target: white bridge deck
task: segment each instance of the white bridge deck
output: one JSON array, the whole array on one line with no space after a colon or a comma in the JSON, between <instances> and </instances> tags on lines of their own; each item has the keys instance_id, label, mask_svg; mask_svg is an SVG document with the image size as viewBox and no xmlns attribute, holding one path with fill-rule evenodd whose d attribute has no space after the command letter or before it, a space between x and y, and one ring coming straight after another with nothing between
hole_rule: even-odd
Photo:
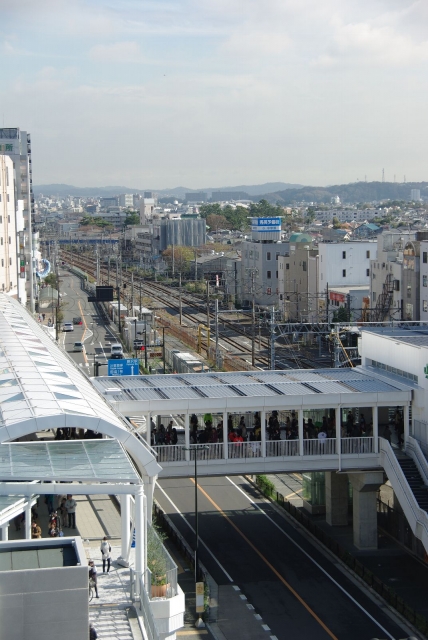
<instances>
[{"instance_id":1,"label":"white bridge deck","mask_svg":"<svg viewBox=\"0 0 428 640\"><path fill-rule=\"evenodd\" d=\"M294 471L367 469L380 467L379 446L379 425L388 424L388 408L399 405L403 412L406 439L408 433L409 409L415 384L397 376L382 375L374 369L359 367L352 369L334 369L271 371L114 377L101 377L92 379L95 386L113 408L126 416L143 416L142 436L150 443L151 417L157 415L179 416L185 431L185 444L152 446L161 467L160 477L190 476L192 472L194 453L190 438L190 415L212 413L223 422L223 442L198 446L198 471L201 475L250 474ZM265 425L270 411L293 411L298 419L298 438L293 440L267 440L266 429L261 429L261 441L233 442L228 441L228 416L252 412L259 412L261 424ZM334 436L323 440L304 438L304 414L319 409L335 415ZM342 414L344 409L364 408L370 415L372 424L371 437L342 437Z\"/></svg>"}]
</instances>

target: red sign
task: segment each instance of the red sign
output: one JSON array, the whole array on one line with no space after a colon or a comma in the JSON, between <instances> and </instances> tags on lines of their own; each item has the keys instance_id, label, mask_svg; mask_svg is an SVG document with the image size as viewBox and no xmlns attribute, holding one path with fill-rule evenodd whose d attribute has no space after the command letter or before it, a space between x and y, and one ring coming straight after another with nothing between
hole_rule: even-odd
<instances>
[{"instance_id":1,"label":"red sign","mask_svg":"<svg viewBox=\"0 0 428 640\"><path fill-rule=\"evenodd\" d=\"M335 301L340 303L344 303L346 298L345 299L345 295L340 293L334 292L330 292L330 300Z\"/></svg>"}]
</instances>

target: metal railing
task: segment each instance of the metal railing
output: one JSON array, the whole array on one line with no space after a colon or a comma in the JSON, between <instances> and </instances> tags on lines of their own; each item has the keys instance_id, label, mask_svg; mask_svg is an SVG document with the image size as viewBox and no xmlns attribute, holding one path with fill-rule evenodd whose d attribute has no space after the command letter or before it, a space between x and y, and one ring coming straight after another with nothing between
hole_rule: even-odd
<instances>
[{"instance_id":1,"label":"metal railing","mask_svg":"<svg viewBox=\"0 0 428 640\"><path fill-rule=\"evenodd\" d=\"M359 454L374 453L374 441L373 437L351 437L347 438L341 438L341 454Z\"/></svg>"},{"instance_id":2,"label":"metal railing","mask_svg":"<svg viewBox=\"0 0 428 640\"><path fill-rule=\"evenodd\" d=\"M319 439L303 440L303 455L327 455L336 454L336 438L328 438L321 440Z\"/></svg>"},{"instance_id":3,"label":"metal railing","mask_svg":"<svg viewBox=\"0 0 428 640\"><path fill-rule=\"evenodd\" d=\"M279 440L275 441L266 441L266 457L283 457L295 456L299 455L299 440Z\"/></svg>"},{"instance_id":4,"label":"metal railing","mask_svg":"<svg viewBox=\"0 0 428 640\"><path fill-rule=\"evenodd\" d=\"M399 502L413 532L421 541L428 552L428 516L427 512L420 508L411 488L391 446L389 442L383 438L379 438L379 442L380 446L381 462Z\"/></svg>"},{"instance_id":5,"label":"metal railing","mask_svg":"<svg viewBox=\"0 0 428 640\"><path fill-rule=\"evenodd\" d=\"M158 463L193 462L195 453L193 449L186 457L186 446L181 444L174 445L156 445L150 449L156 454ZM243 442L231 442L227 443L228 458L232 460L262 458L262 445L260 441L245 441ZM303 439L303 456L334 455L338 453L337 441L335 437L324 439ZM300 455L299 439L293 440L266 440L266 458L274 457L294 457ZM341 455L374 454L374 437L347 437L341 439ZM224 443L209 443L197 448L197 460L206 462L224 459Z\"/></svg>"}]
</instances>

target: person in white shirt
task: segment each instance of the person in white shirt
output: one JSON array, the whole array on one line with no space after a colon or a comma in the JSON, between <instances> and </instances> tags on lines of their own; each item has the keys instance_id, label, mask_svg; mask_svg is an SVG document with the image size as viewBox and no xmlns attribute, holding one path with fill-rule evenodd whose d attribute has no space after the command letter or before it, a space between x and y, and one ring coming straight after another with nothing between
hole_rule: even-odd
<instances>
[{"instance_id":1,"label":"person in white shirt","mask_svg":"<svg viewBox=\"0 0 428 640\"><path fill-rule=\"evenodd\" d=\"M68 516L68 528L76 529L76 521L75 517L76 513L76 508L77 504L72 495L68 493L67 498L65 504L65 508L67 512Z\"/></svg>"},{"instance_id":2,"label":"person in white shirt","mask_svg":"<svg viewBox=\"0 0 428 640\"><path fill-rule=\"evenodd\" d=\"M108 541L106 535L101 542L100 549L102 556L103 569L103 573L105 573L106 571L106 566L107 564L107 574L110 570L111 560L111 547Z\"/></svg>"}]
</instances>

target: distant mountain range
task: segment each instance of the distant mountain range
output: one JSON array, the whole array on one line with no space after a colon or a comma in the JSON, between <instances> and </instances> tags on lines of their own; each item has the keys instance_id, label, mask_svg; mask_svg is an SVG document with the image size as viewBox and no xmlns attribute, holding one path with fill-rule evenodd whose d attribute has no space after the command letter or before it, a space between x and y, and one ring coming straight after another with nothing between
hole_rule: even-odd
<instances>
[{"instance_id":1,"label":"distant mountain range","mask_svg":"<svg viewBox=\"0 0 428 640\"><path fill-rule=\"evenodd\" d=\"M262 196L271 203L284 205L288 205L302 201L318 203L329 203L334 196L339 196L342 203L358 203L388 200L400 200L409 201L411 189L419 189L422 196L428 196L428 182L414 182L402 183L380 182L359 182L325 187L312 187L308 186L297 189L278 191L274 193L267 193Z\"/></svg>"},{"instance_id":2,"label":"distant mountain range","mask_svg":"<svg viewBox=\"0 0 428 640\"><path fill-rule=\"evenodd\" d=\"M146 191L150 191L152 189L144 189L144 190L122 186L90 187L83 188L65 184L46 184L44 185L36 185L32 188L35 194L52 195L60 197L70 196L85 197L98 197L116 195L126 193L142 194ZM245 192L251 196L282 191L289 189L302 188L303 185L297 184L290 184L282 182L274 182L257 185L240 185L240 186L193 189L184 187L178 187L170 189L153 190L158 196L162 197L171 196L179 199L183 199L186 193L198 192L201 191L210 194L214 191Z\"/></svg>"},{"instance_id":3,"label":"distant mountain range","mask_svg":"<svg viewBox=\"0 0 428 640\"><path fill-rule=\"evenodd\" d=\"M305 186L280 182L274 182L257 185L243 185L228 187L204 188L196 190L184 187L177 187L172 189L152 190L161 198L170 197L176 199L184 199L185 193L204 191L210 196L215 191L230 192L244 192L253 200L257 201L263 198L274 204L288 205L300 202L329 203L334 196L339 196L342 203L371 202L385 200L410 200L410 189L419 189L422 196L428 196L428 182L393 183L389 182L361 182L323 187ZM90 187L83 188L65 184L34 185L33 190L36 195L42 194L52 196L64 197L68 195L80 197L92 197L109 196L127 193L135 193L142 194L150 189L141 190L122 186Z\"/></svg>"}]
</instances>

